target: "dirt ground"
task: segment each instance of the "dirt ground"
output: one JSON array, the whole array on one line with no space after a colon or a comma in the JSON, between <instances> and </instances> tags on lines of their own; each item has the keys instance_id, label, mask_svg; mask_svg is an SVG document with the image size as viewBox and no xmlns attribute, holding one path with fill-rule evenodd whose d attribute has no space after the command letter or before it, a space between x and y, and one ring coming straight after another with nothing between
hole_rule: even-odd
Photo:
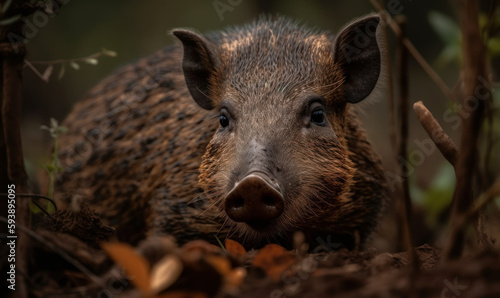
<instances>
[{"instance_id":1,"label":"dirt ground","mask_svg":"<svg viewBox=\"0 0 500 298\"><path fill-rule=\"evenodd\" d=\"M113 242L114 229L103 225L94 211L85 208L79 213L75 214L68 211L58 211L39 225L36 231L43 238L43 242L32 239L30 248L31 266L28 280L30 294L35 297L274 297L500 297L500 252L486 250L470 253L458 260L443 262L440 250L425 244L415 248L418 258L418 268L413 267L408 252L394 253L380 252L371 247L362 251L334 250L324 247L313 252L302 242L300 233L295 238L295 250L288 251L278 245L270 244L259 250L246 251L238 242L227 240L224 248L201 241L193 241L179 247L172 238L165 236L153 237L143 241L135 248L123 243Z\"/></svg>"}]
</instances>

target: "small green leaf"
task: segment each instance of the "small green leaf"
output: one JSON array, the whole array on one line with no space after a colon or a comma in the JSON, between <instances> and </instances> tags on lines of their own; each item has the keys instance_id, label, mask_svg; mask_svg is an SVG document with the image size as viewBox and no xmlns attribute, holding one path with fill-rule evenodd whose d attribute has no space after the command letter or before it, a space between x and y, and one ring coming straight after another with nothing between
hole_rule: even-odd
<instances>
[{"instance_id":1,"label":"small green leaf","mask_svg":"<svg viewBox=\"0 0 500 298\"><path fill-rule=\"evenodd\" d=\"M57 128L58 126L58 121L56 119L52 118L50 118L50 124L51 128Z\"/></svg>"},{"instance_id":2,"label":"small green leaf","mask_svg":"<svg viewBox=\"0 0 500 298\"><path fill-rule=\"evenodd\" d=\"M457 44L453 44L446 46L441 52L437 60L438 64L443 67L451 62L460 62L461 58L461 49L459 45Z\"/></svg>"},{"instance_id":3,"label":"small green leaf","mask_svg":"<svg viewBox=\"0 0 500 298\"><path fill-rule=\"evenodd\" d=\"M46 82L48 82L53 71L53 68L55 68L51 65L49 65L44 72L41 78Z\"/></svg>"},{"instance_id":4,"label":"small green leaf","mask_svg":"<svg viewBox=\"0 0 500 298\"><path fill-rule=\"evenodd\" d=\"M48 164L43 167L49 172L53 172L54 170L54 169L53 165L49 164Z\"/></svg>"},{"instance_id":5,"label":"small green leaf","mask_svg":"<svg viewBox=\"0 0 500 298\"><path fill-rule=\"evenodd\" d=\"M80 69L80 65L77 63L73 61L72 62L71 60L70 65L73 69L78 70Z\"/></svg>"},{"instance_id":6,"label":"small green leaf","mask_svg":"<svg viewBox=\"0 0 500 298\"><path fill-rule=\"evenodd\" d=\"M454 170L452 166L448 164L443 163L435 175L432 182L429 186L425 193L424 198L424 207L426 212L429 216L431 221L435 221L440 213L449 205L452 199L455 182Z\"/></svg>"},{"instance_id":7,"label":"small green leaf","mask_svg":"<svg viewBox=\"0 0 500 298\"><path fill-rule=\"evenodd\" d=\"M20 18L21 20L21 15L17 15L10 17L6 19L4 19L0 21L0 25L3 26L9 25L19 20Z\"/></svg>"},{"instance_id":8,"label":"small green leaf","mask_svg":"<svg viewBox=\"0 0 500 298\"><path fill-rule=\"evenodd\" d=\"M460 40L460 29L458 24L452 19L448 16L439 12L435 11L431 11L428 16L429 21L433 28L443 41L447 44L454 43Z\"/></svg>"},{"instance_id":9,"label":"small green leaf","mask_svg":"<svg viewBox=\"0 0 500 298\"><path fill-rule=\"evenodd\" d=\"M93 65L97 65L98 64L98 60L94 58L88 58L84 60L86 63Z\"/></svg>"},{"instance_id":10,"label":"small green leaf","mask_svg":"<svg viewBox=\"0 0 500 298\"><path fill-rule=\"evenodd\" d=\"M12 2L12 0L7 0L4 4L2 8L2 14L6 12L10 6Z\"/></svg>"},{"instance_id":11,"label":"small green leaf","mask_svg":"<svg viewBox=\"0 0 500 298\"><path fill-rule=\"evenodd\" d=\"M496 104L500 104L500 92L495 92L494 90L493 95L493 99L495 103L496 101Z\"/></svg>"},{"instance_id":12,"label":"small green leaf","mask_svg":"<svg viewBox=\"0 0 500 298\"><path fill-rule=\"evenodd\" d=\"M459 26L453 19L448 16L436 11L431 11L428 16L429 21L431 25L436 32L445 44L444 48L440 54L437 63L442 67L452 62L460 63L462 55L461 48L461 34Z\"/></svg>"},{"instance_id":13,"label":"small green leaf","mask_svg":"<svg viewBox=\"0 0 500 298\"><path fill-rule=\"evenodd\" d=\"M500 39L498 38L490 38L488 41L488 48L489 52L491 55L492 56L500 55Z\"/></svg>"},{"instance_id":14,"label":"small green leaf","mask_svg":"<svg viewBox=\"0 0 500 298\"><path fill-rule=\"evenodd\" d=\"M42 125L41 124L40 129L50 131L49 127L46 126L46 125Z\"/></svg>"},{"instance_id":15,"label":"small green leaf","mask_svg":"<svg viewBox=\"0 0 500 298\"><path fill-rule=\"evenodd\" d=\"M217 236L217 235L214 234L214 236L216 239L219 245L224 252L226 251L225 247L224 246L220 240Z\"/></svg>"},{"instance_id":16,"label":"small green leaf","mask_svg":"<svg viewBox=\"0 0 500 298\"><path fill-rule=\"evenodd\" d=\"M107 55L105 56L115 57L117 56L117 52L110 50L108 50L105 48L102 49L102 54Z\"/></svg>"},{"instance_id":17,"label":"small green leaf","mask_svg":"<svg viewBox=\"0 0 500 298\"><path fill-rule=\"evenodd\" d=\"M58 75L58 80L60 80L64 77L65 71L65 64L62 64Z\"/></svg>"},{"instance_id":18,"label":"small green leaf","mask_svg":"<svg viewBox=\"0 0 500 298\"><path fill-rule=\"evenodd\" d=\"M34 214L38 214L42 212L42 210L36 205L31 201L30 200L29 208L31 213Z\"/></svg>"},{"instance_id":19,"label":"small green leaf","mask_svg":"<svg viewBox=\"0 0 500 298\"><path fill-rule=\"evenodd\" d=\"M53 204L49 202L48 203L46 209L47 213L52 214L55 212L55 208Z\"/></svg>"}]
</instances>

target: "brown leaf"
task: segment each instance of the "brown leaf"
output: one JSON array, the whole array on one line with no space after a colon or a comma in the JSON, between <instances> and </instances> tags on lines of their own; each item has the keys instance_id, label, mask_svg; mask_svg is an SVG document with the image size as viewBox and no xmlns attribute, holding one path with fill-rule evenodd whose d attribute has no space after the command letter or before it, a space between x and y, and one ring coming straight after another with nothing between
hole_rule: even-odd
<instances>
[{"instance_id":1,"label":"brown leaf","mask_svg":"<svg viewBox=\"0 0 500 298\"><path fill-rule=\"evenodd\" d=\"M247 273L246 269L242 267L238 267L231 271L231 272L226 278L227 283L231 286L238 287L241 285L247 274Z\"/></svg>"},{"instance_id":2,"label":"brown leaf","mask_svg":"<svg viewBox=\"0 0 500 298\"><path fill-rule=\"evenodd\" d=\"M189 242L188 242L182 246L182 249L187 252L198 251L202 252L203 253L211 253L215 254L222 253L222 251L220 247L214 245L202 240L194 240Z\"/></svg>"},{"instance_id":3,"label":"brown leaf","mask_svg":"<svg viewBox=\"0 0 500 298\"><path fill-rule=\"evenodd\" d=\"M239 243L235 241L230 239L226 239L225 244L226 251L231 255L236 258L238 258L245 255L246 253L246 251L244 247Z\"/></svg>"},{"instance_id":4,"label":"brown leaf","mask_svg":"<svg viewBox=\"0 0 500 298\"><path fill-rule=\"evenodd\" d=\"M142 256L138 254L132 246L122 243L105 242L100 244L105 252L109 254L112 259L125 270L126 274L131 278L131 282L145 295L148 295L150 291L149 285L150 287L149 264Z\"/></svg>"},{"instance_id":5,"label":"brown leaf","mask_svg":"<svg viewBox=\"0 0 500 298\"><path fill-rule=\"evenodd\" d=\"M207 256L206 257L206 261L213 267L223 276L224 276L228 275L231 271L232 270L231 265L229 260L223 257L214 255L209 255Z\"/></svg>"},{"instance_id":6,"label":"brown leaf","mask_svg":"<svg viewBox=\"0 0 500 298\"><path fill-rule=\"evenodd\" d=\"M265 273L275 281L278 281L283 273L290 267L295 263L295 256L284 248L276 244L268 244L259 251L253 260L252 263L253 266L261 268Z\"/></svg>"},{"instance_id":7,"label":"brown leaf","mask_svg":"<svg viewBox=\"0 0 500 298\"><path fill-rule=\"evenodd\" d=\"M173 255L167 255L158 262L154 266L151 271L150 289L152 293L159 293L167 288L173 284L178 279L181 274L183 269L183 265L181 261L177 256Z\"/></svg>"}]
</instances>

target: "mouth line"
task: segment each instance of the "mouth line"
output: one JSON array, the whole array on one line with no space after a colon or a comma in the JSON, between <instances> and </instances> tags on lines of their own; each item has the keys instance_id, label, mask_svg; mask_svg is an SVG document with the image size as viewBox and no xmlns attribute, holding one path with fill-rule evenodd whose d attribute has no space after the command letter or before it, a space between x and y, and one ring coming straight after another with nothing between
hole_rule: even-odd
<instances>
[{"instance_id":1,"label":"mouth line","mask_svg":"<svg viewBox=\"0 0 500 298\"><path fill-rule=\"evenodd\" d=\"M261 237L274 237L283 233L291 232L290 230L276 219L268 221L256 221L248 223L238 223L250 231L257 234Z\"/></svg>"},{"instance_id":2,"label":"mouth line","mask_svg":"<svg viewBox=\"0 0 500 298\"><path fill-rule=\"evenodd\" d=\"M253 230L260 233L264 232L268 229L265 229L271 226L273 221L253 221L255 222L246 223L244 224Z\"/></svg>"}]
</instances>

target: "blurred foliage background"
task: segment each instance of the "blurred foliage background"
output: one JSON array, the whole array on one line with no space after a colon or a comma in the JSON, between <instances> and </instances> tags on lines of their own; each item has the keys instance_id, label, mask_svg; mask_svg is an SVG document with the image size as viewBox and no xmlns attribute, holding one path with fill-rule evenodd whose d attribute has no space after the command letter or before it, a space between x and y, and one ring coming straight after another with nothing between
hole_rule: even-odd
<instances>
[{"instance_id":1,"label":"blurred foliage background","mask_svg":"<svg viewBox=\"0 0 500 298\"><path fill-rule=\"evenodd\" d=\"M67 0L58 15L49 19L46 25L37 28L36 34L27 44L29 61L42 61L83 57L98 52L103 48L118 52L116 57L99 57L97 65L81 63L78 71L66 65L64 77L58 79L59 65L54 65L54 72L47 84L29 69L25 68L23 120L23 132L24 149L31 178L35 180L41 168L49 159L51 137L40 129L41 125L48 124L50 116L62 121L74 104L94 85L118 67L174 43L169 31L176 27L192 27L203 33L251 21L262 13L281 14L297 19L310 26L335 32L349 20L375 11L368 0L333 1L314 0L310 1L288 0L267 1L261 0L196 0L172 1L150 0L146 1L130 0L87 1ZM449 87L453 88L459 77L460 44L456 8L457 1L435 1L389 0L388 2L406 15L408 23L407 32L409 39L439 74ZM411 177L413 200L422 208L423 220L431 224L436 222L443 207L450 201L454 186L453 169L435 149L415 166L414 173ZM452 138L458 143L459 130L443 120L444 113L451 105L435 84L410 57L410 99L411 103L422 100ZM371 140L383 160L386 170L395 171L395 157L389 141L388 112L388 102L362 104L362 118ZM411 110L409 119L410 125L409 151L420 150L416 143L428 138ZM389 30L390 49L394 64L394 34ZM230 7L221 14L214 6L224 7ZM42 74L47 66L34 64ZM488 1L484 1L484 8Z\"/></svg>"}]
</instances>

